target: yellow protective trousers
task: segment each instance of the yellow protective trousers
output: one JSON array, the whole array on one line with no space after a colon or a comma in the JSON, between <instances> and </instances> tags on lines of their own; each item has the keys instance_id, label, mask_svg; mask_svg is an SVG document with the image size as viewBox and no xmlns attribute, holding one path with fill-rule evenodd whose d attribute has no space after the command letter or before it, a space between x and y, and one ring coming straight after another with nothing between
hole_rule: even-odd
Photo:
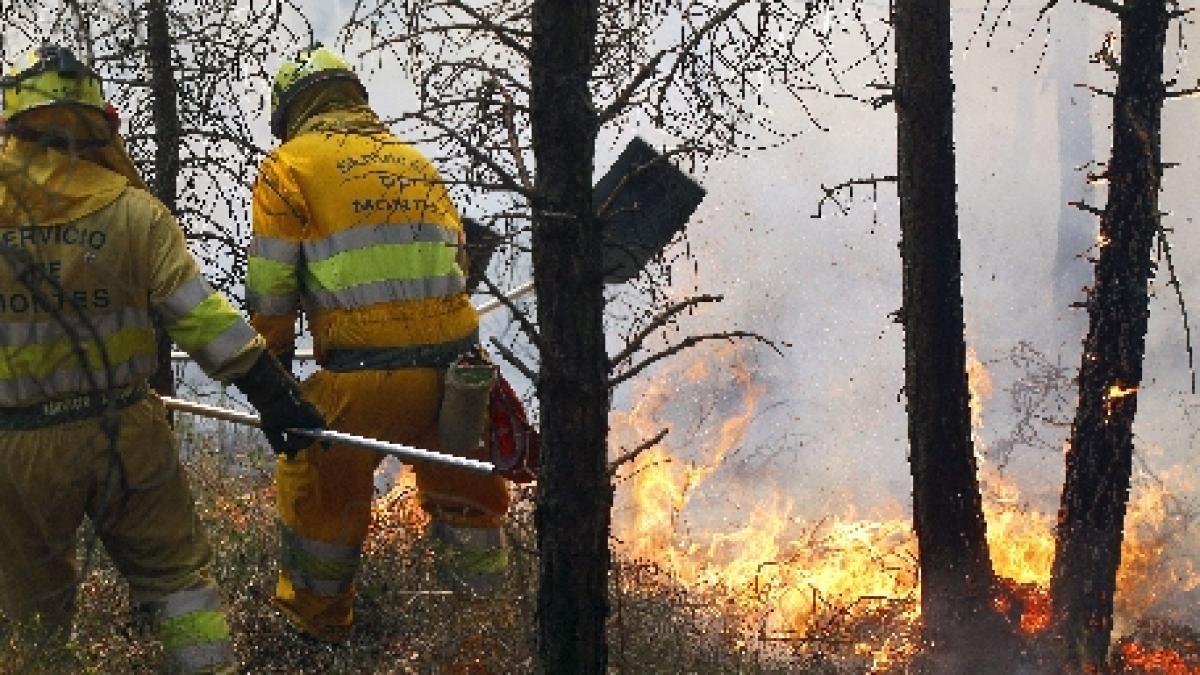
<instances>
[{"instance_id":1,"label":"yellow protective trousers","mask_svg":"<svg viewBox=\"0 0 1200 675\"><path fill-rule=\"evenodd\" d=\"M338 641L346 638L353 620L354 579L371 520L375 470L382 456L364 448L334 444L327 448L313 446L299 452L294 459L279 458L276 480L281 536L280 571L274 603L303 631L322 640ZM303 383L304 395L319 409L333 430L439 451L436 420L442 394L443 372L435 368L342 372L320 370ZM510 502L506 483L500 476L484 476L426 464L414 466L420 505L435 520L457 527L498 529Z\"/></svg>"},{"instance_id":2,"label":"yellow protective trousers","mask_svg":"<svg viewBox=\"0 0 1200 675\"><path fill-rule=\"evenodd\" d=\"M0 431L0 607L9 618L22 621L37 617L66 635L74 614L74 597L80 569L76 557L77 531L85 515L92 521L100 541L129 586L131 605L149 611L156 620L172 671L209 672L234 664L228 626L211 572L212 550L196 519L193 501L162 402L151 394L120 411L115 451L98 416L42 428Z\"/></svg>"}]
</instances>

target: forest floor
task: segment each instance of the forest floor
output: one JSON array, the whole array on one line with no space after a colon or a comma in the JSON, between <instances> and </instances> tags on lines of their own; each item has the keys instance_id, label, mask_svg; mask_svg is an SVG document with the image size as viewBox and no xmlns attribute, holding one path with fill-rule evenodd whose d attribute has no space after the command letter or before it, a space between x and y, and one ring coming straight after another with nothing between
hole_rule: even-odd
<instances>
[{"instance_id":1,"label":"forest floor","mask_svg":"<svg viewBox=\"0 0 1200 675\"><path fill-rule=\"evenodd\" d=\"M499 595L486 599L445 591L435 583L430 552L422 539L423 519L404 490L392 491L377 501L373 531L367 543L360 575L354 632L346 645L328 646L298 637L269 602L276 578L277 538L270 459L264 454L230 456L211 451L195 450L185 459L200 517L215 548L215 573L224 595L241 673L519 673L532 671L535 567L531 490L517 490L508 532L513 554L506 586ZM124 584L100 546L79 594L74 636L67 651L36 649L36 629L0 622L0 673L160 673L164 659L160 644L132 618ZM609 661L622 672L783 672L760 661L736 644L736 637L699 626L711 623L704 608L689 607L685 595L664 585L648 592L614 598ZM81 533L81 549L89 545L90 531Z\"/></svg>"},{"instance_id":2,"label":"forest floor","mask_svg":"<svg viewBox=\"0 0 1200 675\"><path fill-rule=\"evenodd\" d=\"M299 638L269 602L275 583L277 535L270 458L259 450L235 457L199 446L186 461L199 512L216 550L215 574L222 588L242 673L521 673L533 671L536 560L532 524L532 490L518 490L507 532L514 551L506 586L497 597L482 599L444 591L434 580L430 551L422 540L423 519L404 489L391 490L376 502L375 525L366 546L357 601L355 629L347 645L329 646ZM615 555L609 639L610 671L626 673L838 673L871 671L871 661L852 649L756 639L742 617L677 585L651 566ZM80 590L74 637L67 651L37 651L35 629L0 623L0 673L156 673L163 668L161 645L132 619L124 585L105 555L100 552ZM1190 644L1194 653L1185 660L1161 661L1163 668L1138 668L1134 663L1154 663L1143 658L1120 659L1114 664L1120 672L1200 673L1200 649L1193 631L1169 635L1171 645ZM1147 657L1160 646L1144 640L1144 652L1130 656ZM906 664L898 663L885 671L906 672ZM80 547L86 546L91 534L83 532Z\"/></svg>"}]
</instances>

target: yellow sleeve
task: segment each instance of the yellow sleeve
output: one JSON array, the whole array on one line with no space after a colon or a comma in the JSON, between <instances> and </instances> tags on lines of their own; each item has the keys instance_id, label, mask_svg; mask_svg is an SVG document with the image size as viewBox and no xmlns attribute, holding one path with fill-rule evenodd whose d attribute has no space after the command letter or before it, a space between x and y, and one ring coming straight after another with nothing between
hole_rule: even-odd
<instances>
[{"instance_id":1,"label":"yellow sleeve","mask_svg":"<svg viewBox=\"0 0 1200 675\"><path fill-rule=\"evenodd\" d=\"M151 263L149 282L149 296L151 307L160 317L173 342L190 355L210 377L227 383L245 373L262 352L265 344L223 294L215 290L202 275L198 265L188 249L181 226L156 199L147 236Z\"/></svg>"},{"instance_id":2,"label":"yellow sleeve","mask_svg":"<svg viewBox=\"0 0 1200 675\"><path fill-rule=\"evenodd\" d=\"M298 185L282 156L277 152L270 155L263 161L253 191L252 214L252 236L247 258L246 295L251 324L266 340L269 349L277 355L295 349L295 323L300 310L299 275L302 262L300 242L305 225L308 221L308 210Z\"/></svg>"}]
</instances>

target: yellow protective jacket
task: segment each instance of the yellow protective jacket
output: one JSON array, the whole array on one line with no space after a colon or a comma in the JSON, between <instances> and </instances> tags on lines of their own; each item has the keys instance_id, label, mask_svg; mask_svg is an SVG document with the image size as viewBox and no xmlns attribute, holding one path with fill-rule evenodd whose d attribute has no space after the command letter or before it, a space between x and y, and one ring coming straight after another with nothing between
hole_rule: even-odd
<instances>
[{"instance_id":1,"label":"yellow protective jacket","mask_svg":"<svg viewBox=\"0 0 1200 675\"><path fill-rule=\"evenodd\" d=\"M0 154L0 406L20 406L143 381L157 368L157 342L152 318L157 315L176 344L191 354L210 376L227 383L247 371L266 345L222 295L209 286L187 248L181 228L164 206L147 192L129 185L129 178L101 166L42 145L10 138Z\"/></svg>"},{"instance_id":2,"label":"yellow protective jacket","mask_svg":"<svg viewBox=\"0 0 1200 675\"><path fill-rule=\"evenodd\" d=\"M357 112L329 112L312 117L306 130L279 147L262 162L253 195L254 235L250 245L246 283L247 302L253 324L277 354L293 349L296 314L302 307L309 318L319 363L335 369L347 355L358 362L352 368L442 367L477 340L478 316L466 293L461 253L464 236L459 216L437 171L420 152L384 130L354 130Z\"/></svg>"}]
</instances>

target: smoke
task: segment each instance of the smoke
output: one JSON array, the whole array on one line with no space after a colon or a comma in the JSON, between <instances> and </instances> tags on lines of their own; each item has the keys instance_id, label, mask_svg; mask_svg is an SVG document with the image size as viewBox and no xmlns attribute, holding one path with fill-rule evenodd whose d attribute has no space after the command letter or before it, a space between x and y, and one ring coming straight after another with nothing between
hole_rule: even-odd
<instances>
[{"instance_id":1,"label":"smoke","mask_svg":"<svg viewBox=\"0 0 1200 675\"><path fill-rule=\"evenodd\" d=\"M667 254L691 253L672 268L673 298L693 291L724 294L725 302L696 311L682 323L686 333L747 329L790 344L781 358L762 346L750 347L754 382L764 393L743 443L693 502L706 510L721 509L722 495L779 493L803 515L821 516L852 502L863 511L908 502L911 486L903 389L903 332L892 318L901 301L898 216L894 184L839 193L845 211L822 201L824 185L895 173L895 110L845 98L811 96L800 106L782 91L767 89L762 107L777 126L801 135L787 143L690 167L708 191L681 244ZM1107 190L1084 180L1108 156L1110 113L1109 101L1075 86L1113 87L1112 75L1088 60L1116 24L1100 11L1081 4L1061 5L1039 24L1040 3L1010 4L1002 10L978 0L954 7L957 177L966 337L991 374L995 395L984 405L980 452L1020 487L1022 500L1043 513L1055 513L1063 471L1062 445L1068 428L1036 419L1038 443L1019 433L1032 387L1050 385L1034 375L1059 374L1040 414L1069 421L1086 315L1068 304L1081 299L1092 272L1087 261L1096 219L1063 206L1077 199L1102 208ZM1136 430L1137 453L1146 470L1187 472L1200 420L1199 400L1191 393L1182 319L1163 264L1155 283ZM1190 138L1193 102L1169 102L1164 119L1164 160L1180 164L1166 173L1162 202L1185 298L1195 297L1197 238L1188 226L1198 214L1192 192L1200 165ZM597 176L602 174L635 132L662 148L675 142L636 117L631 126L603 133L596 158ZM380 84L403 81L399 67L381 63L366 75L374 103L385 114L412 106L404 87ZM869 60L842 74L847 86L864 99L892 80L886 57L881 67ZM736 406L736 390L678 383L680 401L709 401L714 411ZM679 403L670 422L692 440L702 439L719 417L695 415L695 407ZM313 14L316 34L331 36L349 3L308 3L325 14ZM1192 82L1197 74L1181 53L1167 59L1180 83ZM626 385L614 394L615 410L634 406L635 387ZM857 44L849 41L833 53L839 63L858 63ZM666 363L645 375L659 378L675 372ZM488 333L506 330L499 317L484 324ZM886 7L867 7L867 20L880 20Z\"/></svg>"}]
</instances>

